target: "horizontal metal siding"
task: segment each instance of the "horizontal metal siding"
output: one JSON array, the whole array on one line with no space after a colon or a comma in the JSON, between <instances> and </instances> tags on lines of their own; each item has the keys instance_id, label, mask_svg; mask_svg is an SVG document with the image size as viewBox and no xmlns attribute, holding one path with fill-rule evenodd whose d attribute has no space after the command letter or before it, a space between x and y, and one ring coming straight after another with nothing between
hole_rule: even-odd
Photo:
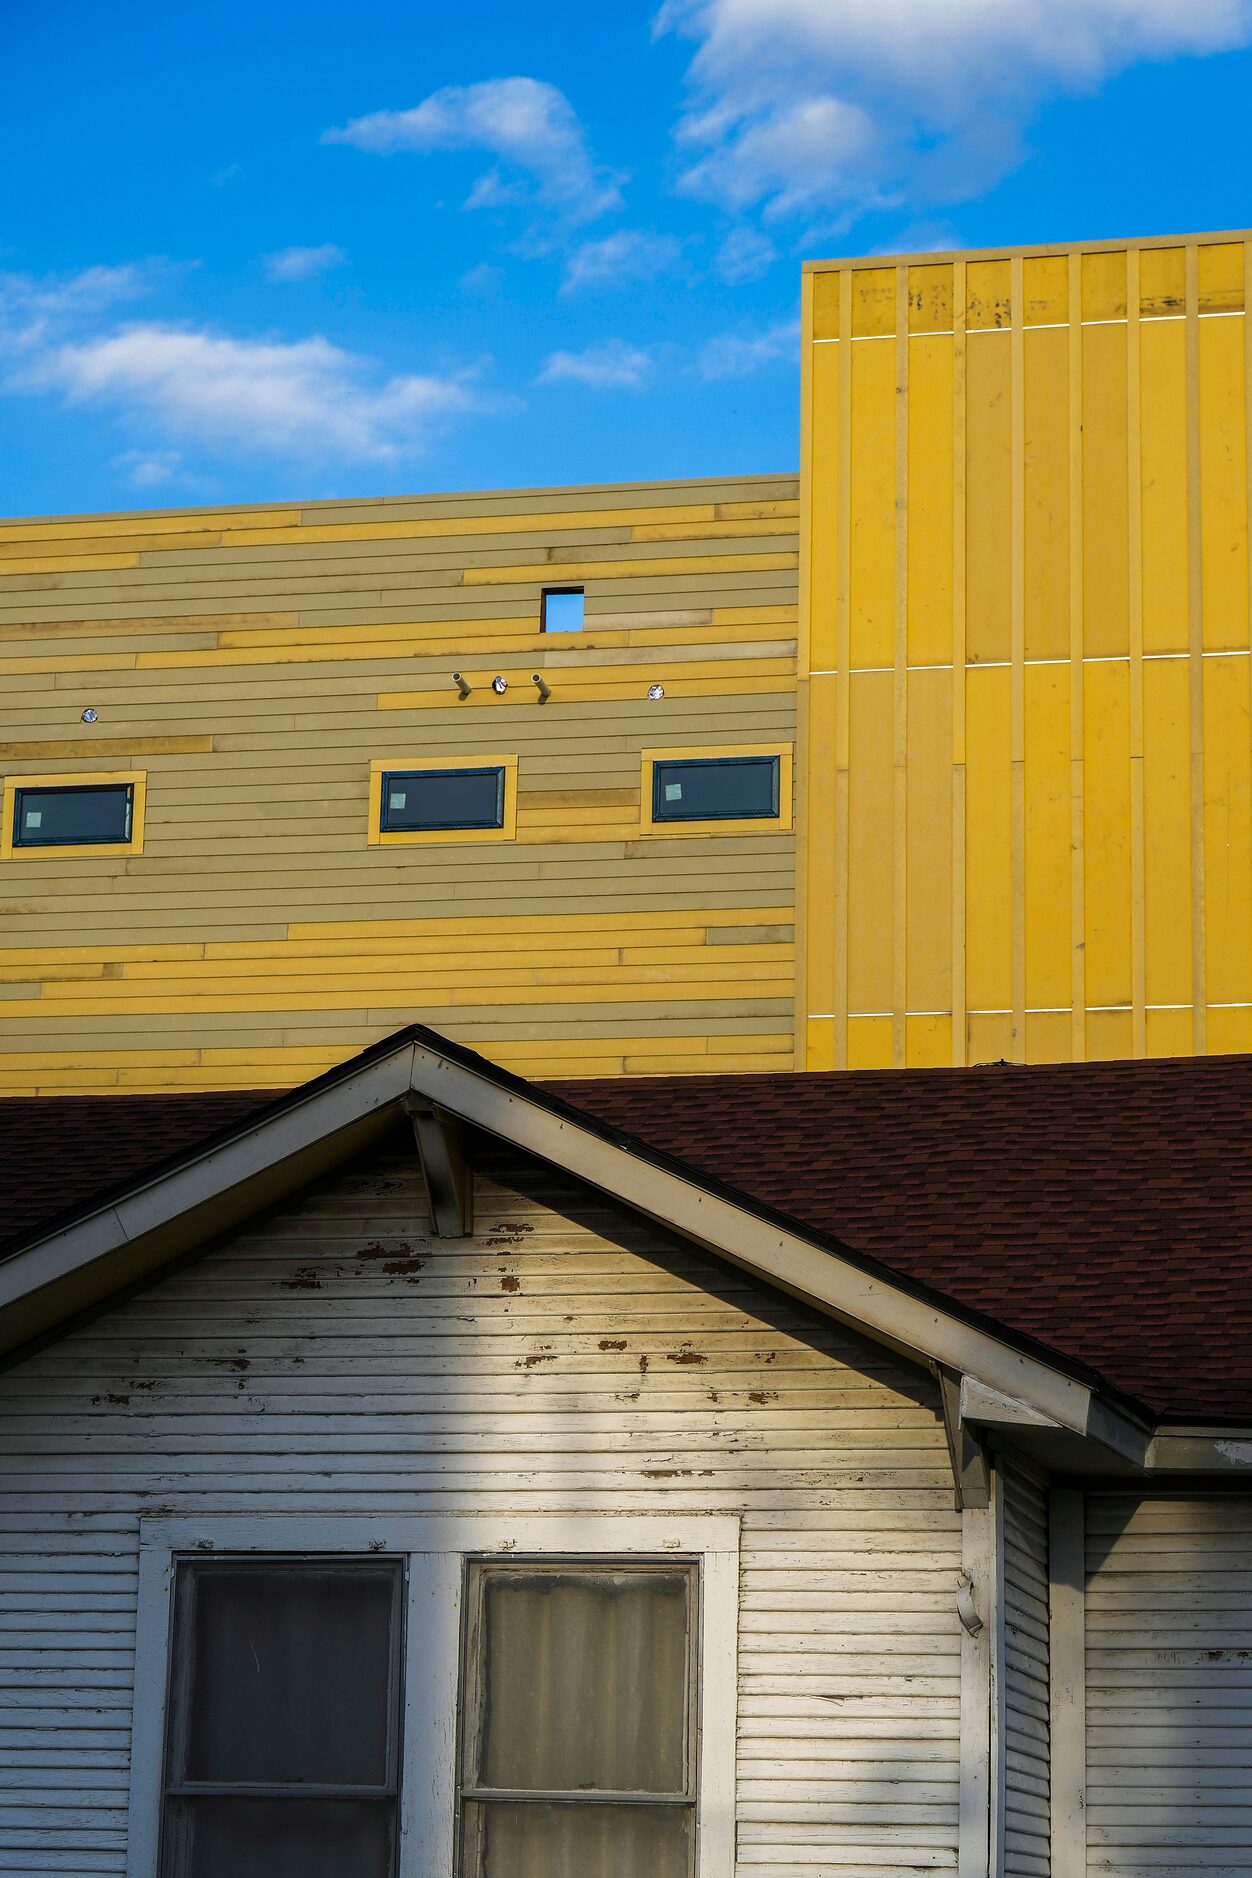
<instances>
[{"instance_id":1,"label":"horizontal metal siding","mask_svg":"<svg viewBox=\"0 0 1252 1878\"><path fill-rule=\"evenodd\" d=\"M1086 1594L1088 1871L1134 1878L1252 1873L1252 1498L1139 1499L1128 1495L1090 1494L1087 1503L1087 1587Z\"/></svg>"},{"instance_id":2,"label":"horizontal metal siding","mask_svg":"<svg viewBox=\"0 0 1252 1878\"><path fill-rule=\"evenodd\" d=\"M959 1648L953 1601L961 1538L931 1382L830 1324L571 1195L543 1195L507 1166L478 1179L476 1235L462 1243L429 1242L412 1153L361 1168L0 1377L0 1863L6 1878L122 1872L140 1512L703 1510L742 1514L738 1803L739 1873L784 1878L953 1870L956 1858Z\"/></svg>"},{"instance_id":3,"label":"horizontal metal siding","mask_svg":"<svg viewBox=\"0 0 1252 1878\"><path fill-rule=\"evenodd\" d=\"M1048 1515L1046 1485L1041 1474L1028 1462L1002 1453L997 1462L1003 1499L1003 1584L1004 1620L1003 1715L1004 1735L1004 1871L1007 1878L1050 1878L1050 1806Z\"/></svg>"}]
</instances>

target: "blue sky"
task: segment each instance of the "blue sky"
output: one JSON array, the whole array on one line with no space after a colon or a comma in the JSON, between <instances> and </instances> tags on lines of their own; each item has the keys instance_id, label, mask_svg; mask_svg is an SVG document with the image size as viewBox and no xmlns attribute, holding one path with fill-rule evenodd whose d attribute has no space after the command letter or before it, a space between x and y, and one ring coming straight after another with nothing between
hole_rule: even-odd
<instances>
[{"instance_id":1,"label":"blue sky","mask_svg":"<svg viewBox=\"0 0 1252 1878\"><path fill-rule=\"evenodd\" d=\"M668 0L668 5L420 6L389 0L249 0L0 0L0 512L6 515L783 470L797 463L797 298L803 256L1185 231L1250 223L1246 128L1252 96L1252 0Z\"/></svg>"}]
</instances>

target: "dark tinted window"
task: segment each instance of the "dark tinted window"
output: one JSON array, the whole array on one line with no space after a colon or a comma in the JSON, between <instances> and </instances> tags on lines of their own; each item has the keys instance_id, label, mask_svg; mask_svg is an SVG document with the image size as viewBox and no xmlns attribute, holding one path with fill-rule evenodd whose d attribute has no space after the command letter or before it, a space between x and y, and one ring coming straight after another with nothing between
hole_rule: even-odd
<instances>
[{"instance_id":1,"label":"dark tinted window","mask_svg":"<svg viewBox=\"0 0 1252 1878\"><path fill-rule=\"evenodd\" d=\"M394 832L502 827L504 822L504 768L495 766L387 773L383 778L381 805L381 832Z\"/></svg>"},{"instance_id":2,"label":"dark tinted window","mask_svg":"<svg viewBox=\"0 0 1252 1878\"><path fill-rule=\"evenodd\" d=\"M779 759L775 756L657 760L653 766L653 821L658 822L777 817L779 813Z\"/></svg>"},{"instance_id":3,"label":"dark tinted window","mask_svg":"<svg viewBox=\"0 0 1252 1878\"><path fill-rule=\"evenodd\" d=\"M584 626L584 590L580 589L549 589L543 591L541 627L544 632L581 631Z\"/></svg>"},{"instance_id":4,"label":"dark tinted window","mask_svg":"<svg viewBox=\"0 0 1252 1878\"><path fill-rule=\"evenodd\" d=\"M400 1568L375 1561L242 1561L182 1562L177 1573L162 1861L163 1878L355 1878L391 1878L394 1872L399 1720Z\"/></svg>"},{"instance_id":5,"label":"dark tinted window","mask_svg":"<svg viewBox=\"0 0 1252 1878\"><path fill-rule=\"evenodd\" d=\"M133 788L130 784L91 785L16 789L13 834L14 846L37 846L124 843L131 839Z\"/></svg>"}]
</instances>

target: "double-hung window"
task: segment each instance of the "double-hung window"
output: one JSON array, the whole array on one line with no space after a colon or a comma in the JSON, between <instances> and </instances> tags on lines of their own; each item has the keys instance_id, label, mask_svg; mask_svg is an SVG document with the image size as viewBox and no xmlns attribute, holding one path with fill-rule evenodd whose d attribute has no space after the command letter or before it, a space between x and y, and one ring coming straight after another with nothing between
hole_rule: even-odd
<instances>
[{"instance_id":1,"label":"double-hung window","mask_svg":"<svg viewBox=\"0 0 1252 1878\"><path fill-rule=\"evenodd\" d=\"M143 1521L128 1878L732 1878L738 1522L733 1519L660 1515L499 1519L473 1515L387 1519Z\"/></svg>"}]
</instances>

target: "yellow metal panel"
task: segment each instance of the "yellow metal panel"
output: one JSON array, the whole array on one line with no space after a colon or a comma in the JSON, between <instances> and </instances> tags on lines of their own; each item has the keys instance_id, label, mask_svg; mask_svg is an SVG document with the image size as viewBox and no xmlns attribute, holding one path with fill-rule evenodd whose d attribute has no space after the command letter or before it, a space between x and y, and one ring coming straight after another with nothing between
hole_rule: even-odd
<instances>
[{"instance_id":1,"label":"yellow metal panel","mask_svg":"<svg viewBox=\"0 0 1252 1878\"><path fill-rule=\"evenodd\" d=\"M1141 454L1143 651L1147 652L1180 652L1186 649L1188 637L1187 391L1185 334L1181 323L1172 319L1140 328L1141 389L1140 402Z\"/></svg>"},{"instance_id":2,"label":"yellow metal panel","mask_svg":"<svg viewBox=\"0 0 1252 1878\"><path fill-rule=\"evenodd\" d=\"M1127 279L1126 256L1123 251L1083 254L1081 265L1081 308L1083 322L1125 319L1127 311Z\"/></svg>"},{"instance_id":3,"label":"yellow metal panel","mask_svg":"<svg viewBox=\"0 0 1252 1878\"><path fill-rule=\"evenodd\" d=\"M1149 1057L1167 1057L1191 1054L1191 1015L1189 1009L1149 1009L1146 1014L1146 1052Z\"/></svg>"},{"instance_id":4,"label":"yellow metal panel","mask_svg":"<svg viewBox=\"0 0 1252 1878\"><path fill-rule=\"evenodd\" d=\"M952 992L951 954L952 904L952 673L948 670L923 670L909 673L907 724L907 902L895 915L905 920L908 1012L950 1013ZM913 1057L914 1018L908 1019L909 1061ZM946 1050L950 1048L949 1023L942 1026ZM933 1049L933 1038L924 1048Z\"/></svg>"},{"instance_id":5,"label":"yellow metal panel","mask_svg":"<svg viewBox=\"0 0 1252 1878\"><path fill-rule=\"evenodd\" d=\"M1252 725L1250 721L1249 660L1239 657L1206 658L1203 671L1206 987L1210 1005L1210 1050L1218 1047L1212 1035L1213 1006L1252 1002Z\"/></svg>"},{"instance_id":6,"label":"yellow metal panel","mask_svg":"<svg viewBox=\"0 0 1252 1878\"><path fill-rule=\"evenodd\" d=\"M1066 331L1052 327L1024 333L1024 646L1026 659L1064 658L1069 650L1068 405L1068 352Z\"/></svg>"},{"instance_id":7,"label":"yellow metal panel","mask_svg":"<svg viewBox=\"0 0 1252 1878\"><path fill-rule=\"evenodd\" d=\"M1133 1054L1132 1016L1129 1010L1111 1010L1095 1009L1087 1012L1088 1059L1092 1061L1107 1060L1129 1060Z\"/></svg>"},{"instance_id":8,"label":"yellow metal panel","mask_svg":"<svg viewBox=\"0 0 1252 1878\"><path fill-rule=\"evenodd\" d=\"M1185 253L1182 247L1143 248L1140 257L1140 306L1142 318L1181 316L1185 308Z\"/></svg>"},{"instance_id":9,"label":"yellow metal panel","mask_svg":"<svg viewBox=\"0 0 1252 1878\"><path fill-rule=\"evenodd\" d=\"M1011 262L1007 259L970 261L966 269L966 328L971 331L1009 326L1011 316Z\"/></svg>"},{"instance_id":10,"label":"yellow metal panel","mask_svg":"<svg viewBox=\"0 0 1252 1878\"><path fill-rule=\"evenodd\" d=\"M1203 642L1207 650L1248 646L1249 567L1248 556L1248 441L1246 432L1245 341L1244 319L1216 318L1199 322L1200 487ZM1200 249L1201 261L1206 253L1223 252Z\"/></svg>"},{"instance_id":11,"label":"yellow metal panel","mask_svg":"<svg viewBox=\"0 0 1252 1878\"><path fill-rule=\"evenodd\" d=\"M1191 825L1188 673L1186 661L1177 659L1147 659L1143 667L1143 747L1145 855L1145 992L1148 1005L1188 1004L1191 997L1191 943L1189 922L1184 916L1190 872Z\"/></svg>"},{"instance_id":12,"label":"yellow metal panel","mask_svg":"<svg viewBox=\"0 0 1252 1878\"><path fill-rule=\"evenodd\" d=\"M1085 932L1085 965L1088 1011L1101 1006L1130 1006L1132 995L1129 667L1127 661L1089 662L1084 672Z\"/></svg>"},{"instance_id":13,"label":"yellow metal panel","mask_svg":"<svg viewBox=\"0 0 1252 1878\"><path fill-rule=\"evenodd\" d=\"M850 716L848 874L848 1009L856 1014L889 1012L892 1007L893 861L893 684L890 672L854 673L850 688Z\"/></svg>"},{"instance_id":14,"label":"yellow metal panel","mask_svg":"<svg viewBox=\"0 0 1252 1878\"><path fill-rule=\"evenodd\" d=\"M953 491L951 472L953 445L953 347L946 335L912 338L909 343L908 407L908 526L907 565L908 661L912 664L950 663L952 654Z\"/></svg>"},{"instance_id":15,"label":"yellow metal panel","mask_svg":"<svg viewBox=\"0 0 1252 1878\"><path fill-rule=\"evenodd\" d=\"M1027 326L1064 324L1068 318L1068 264L1066 255L1028 256L1023 261L1023 322Z\"/></svg>"},{"instance_id":16,"label":"yellow metal panel","mask_svg":"<svg viewBox=\"0 0 1252 1878\"><path fill-rule=\"evenodd\" d=\"M1028 667L1024 675L1025 734L1024 741L1024 911L1026 1003L1029 1008L1067 1007L1071 991L1071 829L1070 670L1065 664ZM1033 1050L1027 1025L1027 1054L1038 1060L1037 1045ZM1064 1053L1068 1055L1068 1018Z\"/></svg>"},{"instance_id":17,"label":"yellow metal panel","mask_svg":"<svg viewBox=\"0 0 1252 1878\"><path fill-rule=\"evenodd\" d=\"M807 807L801 822L802 838L807 846L808 932L807 977L809 1010L823 1015L833 1012L836 994L836 768L830 757L835 742L836 679L832 676L814 676L809 687L809 761L807 778L800 778L799 787L807 789ZM828 1040L833 1051L833 1032L820 1031L823 1048ZM809 1062L810 1067L834 1067L833 1059L825 1064Z\"/></svg>"},{"instance_id":18,"label":"yellow metal panel","mask_svg":"<svg viewBox=\"0 0 1252 1878\"><path fill-rule=\"evenodd\" d=\"M1198 252L1198 293L1199 309L1203 312L1229 312L1244 309L1244 243L1207 243L1200 245Z\"/></svg>"},{"instance_id":19,"label":"yellow metal panel","mask_svg":"<svg viewBox=\"0 0 1252 1878\"><path fill-rule=\"evenodd\" d=\"M1120 324L1086 326L1083 331L1082 441L1084 574L1084 650L1089 656L1126 654L1129 648L1127 412L1126 327Z\"/></svg>"},{"instance_id":20,"label":"yellow metal panel","mask_svg":"<svg viewBox=\"0 0 1252 1878\"><path fill-rule=\"evenodd\" d=\"M888 1068L892 1066L893 1048L892 1022L890 1017L864 1017L854 1016L848 1019L847 1068L851 1070Z\"/></svg>"},{"instance_id":21,"label":"yellow metal panel","mask_svg":"<svg viewBox=\"0 0 1252 1878\"><path fill-rule=\"evenodd\" d=\"M1245 1007L1238 1008L1210 1007L1208 1015L1209 1049L1212 1054L1252 1053L1252 1008Z\"/></svg>"},{"instance_id":22,"label":"yellow metal panel","mask_svg":"<svg viewBox=\"0 0 1252 1878\"><path fill-rule=\"evenodd\" d=\"M840 295L842 276L836 273L814 275L812 284L813 304L813 340L818 341L838 339L840 331Z\"/></svg>"},{"instance_id":23,"label":"yellow metal panel","mask_svg":"<svg viewBox=\"0 0 1252 1878\"><path fill-rule=\"evenodd\" d=\"M811 526L808 548L811 586L809 651L812 671L832 670L836 661L836 596L839 578L838 553L839 480L841 405L841 361L838 341L812 348L812 411Z\"/></svg>"},{"instance_id":24,"label":"yellow metal panel","mask_svg":"<svg viewBox=\"0 0 1252 1878\"><path fill-rule=\"evenodd\" d=\"M967 935L966 964L966 1000L970 1012L1010 1011L1012 998L1011 683L1007 668L968 669L966 693L966 745L965 892ZM1011 1055L1007 1042L1001 1054Z\"/></svg>"},{"instance_id":25,"label":"yellow metal panel","mask_svg":"<svg viewBox=\"0 0 1252 1878\"><path fill-rule=\"evenodd\" d=\"M1026 1015L1026 1061L1030 1063L1061 1062L1071 1060L1072 1021L1069 1011L1028 1011Z\"/></svg>"},{"instance_id":26,"label":"yellow metal panel","mask_svg":"<svg viewBox=\"0 0 1252 1878\"><path fill-rule=\"evenodd\" d=\"M894 630L895 472L895 426L896 372L894 343L886 339L856 342L851 349L851 446L856 469L849 490L851 531L848 574L850 609L850 659L852 669L884 666L892 663Z\"/></svg>"},{"instance_id":27,"label":"yellow metal panel","mask_svg":"<svg viewBox=\"0 0 1252 1878\"><path fill-rule=\"evenodd\" d=\"M908 324L910 333L950 332L953 328L953 268L951 262L932 265L916 265L908 269Z\"/></svg>"},{"instance_id":28,"label":"yellow metal panel","mask_svg":"<svg viewBox=\"0 0 1252 1878\"><path fill-rule=\"evenodd\" d=\"M1004 661L1010 656L1012 599L1011 595L1012 457L1011 342L1007 331L969 335L967 352L965 571L966 587L966 651L970 662Z\"/></svg>"},{"instance_id":29,"label":"yellow metal panel","mask_svg":"<svg viewBox=\"0 0 1252 1878\"><path fill-rule=\"evenodd\" d=\"M951 1052L951 1015L918 1014L908 1016L906 1023L906 1066L912 1068L946 1067L949 1063Z\"/></svg>"},{"instance_id":30,"label":"yellow metal panel","mask_svg":"<svg viewBox=\"0 0 1252 1878\"><path fill-rule=\"evenodd\" d=\"M896 274L894 268L885 267L858 271L853 278L852 297L852 332L855 337L880 336L894 333L896 329Z\"/></svg>"},{"instance_id":31,"label":"yellow metal panel","mask_svg":"<svg viewBox=\"0 0 1252 1878\"><path fill-rule=\"evenodd\" d=\"M1010 1012L988 1013L971 1011L968 1017L966 1059L969 1065L976 1066L1011 1062L1013 1053L1013 1033L1012 1018Z\"/></svg>"}]
</instances>

